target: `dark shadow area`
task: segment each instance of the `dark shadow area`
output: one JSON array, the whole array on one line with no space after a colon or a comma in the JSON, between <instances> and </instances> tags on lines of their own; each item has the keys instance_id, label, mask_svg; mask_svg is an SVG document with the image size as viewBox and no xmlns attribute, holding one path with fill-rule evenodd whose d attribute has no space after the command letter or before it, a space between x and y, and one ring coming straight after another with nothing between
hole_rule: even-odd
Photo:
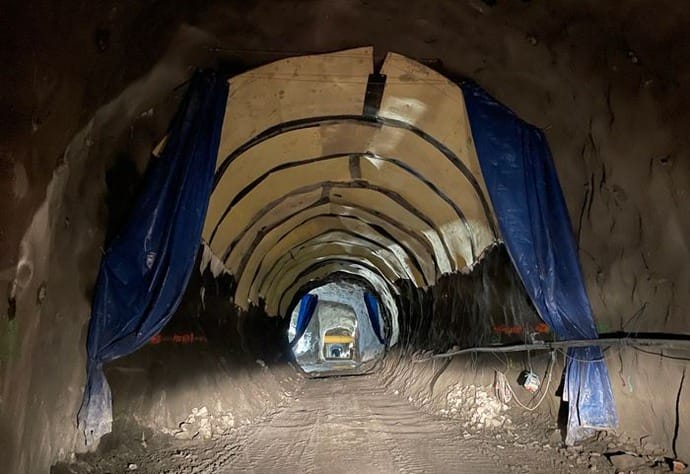
<instances>
[{"instance_id":1,"label":"dark shadow area","mask_svg":"<svg viewBox=\"0 0 690 474\"><path fill-rule=\"evenodd\" d=\"M106 184L107 188L106 201L108 216L104 248L106 248L117 234L124 226L133 206L140 187L141 177L137 169L136 164L126 153L121 152L117 156L113 165L106 172Z\"/></svg>"},{"instance_id":2,"label":"dark shadow area","mask_svg":"<svg viewBox=\"0 0 690 474\"><path fill-rule=\"evenodd\" d=\"M533 338L544 340L552 340L552 335L535 310L502 244L489 249L469 274L456 273L442 276L436 284L425 290L416 287L409 281L396 281L400 294L398 302L400 313L400 341L407 350L431 350L435 352L443 352L455 346L468 347L529 341Z\"/></svg>"},{"instance_id":3,"label":"dark shadow area","mask_svg":"<svg viewBox=\"0 0 690 474\"><path fill-rule=\"evenodd\" d=\"M301 378L290 363L284 319L267 317L260 307L253 307L247 312L240 311L231 301L235 281L225 274L216 279L208 270L203 275L194 270L179 308L163 330L137 352L107 364L105 371L112 390L113 406L113 431L99 447L98 452L102 454L125 438L148 436L149 430L159 438L157 442L165 442L165 433L179 439L190 439L214 437L236 428L240 422L250 421L278 404ZM208 421L200 427L198 415L195 423L187 423L192 413L203 411Z\"/></svg>"}]
</instances>

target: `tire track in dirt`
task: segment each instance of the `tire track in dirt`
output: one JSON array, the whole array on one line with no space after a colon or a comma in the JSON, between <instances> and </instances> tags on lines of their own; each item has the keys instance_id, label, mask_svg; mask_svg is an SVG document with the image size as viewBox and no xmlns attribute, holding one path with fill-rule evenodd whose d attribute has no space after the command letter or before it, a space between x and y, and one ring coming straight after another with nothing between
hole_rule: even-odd
<instances>
[{"instance_id":1,"label":"tire track in dirt","mask_svg":"<svg viewBox=\"0 0 690 474\"><path fill-rule=\"evenodd\" d=\"M139 464L138 472L178 474L252 473L269 474L281 472L296 473L362 474L473 473L579 473L590 472L585 465L577 465L554 450L544 451L521 444L500 442L493 433L477 433L470 435L463 430L461 421L437 417L419 410L405 399L386 390L380 378L372 375L355 377L332 377L307 381L281 408L255 424L242 426L220 439L208 441L177 441L162 449L150 449L138 456L124 451L112 453L117 465L125 467L130 462ZM104 457L97 463L98 467L83 472L112 472L113 463Z\"/></svg>"},{"instance_id":2,"label":"tire track in dirt","mask_svg":"<svg viewBox=\"0 0 690 474\"><path fill-rule=\"evenodd\" d=\"M368 473L413 473L430 472L447 473L504 472L499 465L489 465L473 443L466 443L451 422L434 418L419 411L401 398L391 398L373 377L347 377L308 381L297 400L263 426L247 434L248 438L240 453L230 461L226 472L250 472L265 473L283 471L291 472Z\"/></svg>"}]
</instances>

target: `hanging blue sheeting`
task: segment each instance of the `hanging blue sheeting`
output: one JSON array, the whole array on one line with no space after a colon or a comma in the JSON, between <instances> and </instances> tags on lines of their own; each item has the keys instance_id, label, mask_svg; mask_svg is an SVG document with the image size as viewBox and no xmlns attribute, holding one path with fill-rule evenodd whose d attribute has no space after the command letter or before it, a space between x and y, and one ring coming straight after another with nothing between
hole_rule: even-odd
<instances>
[{"instance_id":1,"label":"hanging blue sheeting","mask_svg":"<svg viewBox=\"0 0 690 474\"><path fill-rule=\"evenodd\" d=\"M386 344L386 339L383 333L380 321L378 300L374 294L370 292L365 292L364 297L365 303L372 327L380 343L384 345Z\"/></svg>"},{"instance_id":2,"label":"hanging blue sheeting","mask_svg":"<svg viewBox=\"0 0 690 474\"><path fill-rule=\"evenodd\" d=\"M192 271L199 245L213 179L228 91L227 82L212 71L202 71L194 75L185 98L172 124L165 147L160 157L152 159L144 184L144 188L125 227L114 240L102 259L93 302L87 342L88 361L86 386L78 420L88 445L110 431L112 422L111 393L101 366L105 363L134 352L162 329L178 306Z\"/></svg>"},{"instance_id":3,"label":"hanging blue sheeting","mask_svg":"<svg viewBox=\"0 0 690 474\"><path fill-rule=\"evenodd\" d=\"M318 296L313 294L307 293L301 298L295 330L296 332L295 336L291 342L293 346L304 334L314 314L318 301Z\"/></svg>"},{"instance_id":4,"label":"hanging blue sheeting","mask_svg":"<svg viewBox=\"0 0 690 474\"><path fill-rule=\"evenodd\" d=\"M597 338L598 334L584 285L567 209L546 139L540 130L524 122L475 84L465 82L462 86L473 136L482 172L507 250L538 312L559 338L564 340ZM573 444L592 435L596 429L608 429L617 426L617 417L609 377L600 347L569 348L563 399L569 402L567 444Z\"/></svg>"}]
</instances>

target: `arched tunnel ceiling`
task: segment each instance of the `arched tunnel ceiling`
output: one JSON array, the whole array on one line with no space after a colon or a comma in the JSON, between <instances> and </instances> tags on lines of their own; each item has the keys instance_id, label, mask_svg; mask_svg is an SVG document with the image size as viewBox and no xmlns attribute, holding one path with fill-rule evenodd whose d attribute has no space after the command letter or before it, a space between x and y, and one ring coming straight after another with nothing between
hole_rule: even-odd
<instances>
[{"instance_id":1,"label":"arched tunnel ceiling","mask_svg":"<svg viewBox=\"0 0 690 474\"><path fill-rule=\"evenodd\" d=\"M463 270L474 265L484 249L497 240L496 226L482 178L460 88L436 72L412 60L389 52L378 75L374 74L373 48L367 47L333 53L285 59L231 78L214 185L202 238L238 282L234 300L243 308L264 298L268 314L285 314L294 296L304 284L334 272L347 272L378 281L377 287L390 298L391 283L403 277L421 287L433 284L441 274Z\"/></svg>"}]
</instances>

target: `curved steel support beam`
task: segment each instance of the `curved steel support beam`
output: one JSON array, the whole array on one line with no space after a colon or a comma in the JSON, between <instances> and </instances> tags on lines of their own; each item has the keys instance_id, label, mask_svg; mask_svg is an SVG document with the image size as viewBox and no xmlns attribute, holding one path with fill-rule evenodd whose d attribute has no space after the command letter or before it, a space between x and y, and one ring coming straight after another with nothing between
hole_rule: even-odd
<instances>
[{"instance_id":1,"label":"curved steel support beam","mask_svg":"<svg viewBox=\"0 0 690 474\"><path fill-rule=\"evenodd\" d=\"M286 232L274 243L272 248L275 248L288 237L310 223L325 218L343 220L351 220L358 224L371 228L370 234L381 234L381 232L354 216L346 216L335 214L320 214L304 220L298 225L290 229ZM321 236L326 235L332 232L339 232L348 234L352 236L367 240L382 248L384 248L395 255L392 251L373 238L364 236L361 232L356 232L345 227L333 227L319 233L307 234L301 239L296 242L286 253L292 254L294 249L305 243ZM252 282L258 282L259 286L263 286L266 275L270 273L272 268L286 256L283 256L276 260L265 270L265 261L268 256L268 252L261 257L260 262L254 267L255 269ZM407 252L396 240L392 239L388 236L382 234L381 240L397 246L402 250L419 277L422 277L422 286L426 286L430 283L426 278L414 255L411 257ZM407 266L406 262L401 261L400 263ZM419 282L417 277L413 277L414 280Z\"/></svg>"},{"instance_id":2,"label":"curved steel support beam","mask_svg":"<svg viewBox=\"0 0 690 474\"><path fill-rule=\"evenodd\" d=\"M430 229L434 231L438 237L443 247L451 267L451 271L456 271L458 269L455 259L446 242L440 229L424 214L398 193L392 190L376 185L371 184L365 181L325 181L308 185L294 190L286 195L274 200L263 207L261 211L253 216L250 222L243 230L238 237L235 238L222 258L225 263L233 246L239 240L244 232L265 215L271 212L271 210L283 200L294 195L305 193L321 188L334 189L342 188L347 189L364 189L379 193L389 198L405 209L426 225Z\"/></svg>"},{"instance_id":3,"label":"curved steel support beam","mask_svg":"<svg viewBox=\"0 0 690 474\"><path fill-rule=\"evenodd\" d=\"M369 263L377 268L391 281L399 279L411 279L410 275L402 268L397 268L384 256L371 252L370 248L353 249L344 242L314 244L306 251L300 253L296 259L288 261L282 268L278 268L268 276L263 286L258 287L259 294L267 295L273 290L280 287L285 279L289 279L293 274L295 270L310 262L316 262L334 258L347 257L355 258L363 262Z\"/></svg>"},{"instance_id":4,"label":"curved steel support beam","mask_svg":"<svg viewBox=\"0 0 690 474\"><path fill-rule=\"evenodd\" d=\"M384 161L392 164L424 184L433 193L448 204L463 225L471 249L472 259L476 258L476 244L468 221L462 209L446 194L431 181L426 178L405 162L393 157L387 157L368 152L335 153L287 163L283 163L268 170L238 192L227 206L220 218L214 227L210 237L211 244L218 230L233 207L270 176L288 170L293 170L304 165L335 160L349 159L353 157ZM488 224L491 220L490 215L485 215Z\"/></svg>"},{"instance_id":5,"label":"curved steel support beam","mask_svg":"<svg viewBox=\"0 0 690 474\"><path fill-rule=\"evenodd\" d=\"M394 270L388 267L383 259L377 256L359 256L346 253L337 254L325 255L298 262L291 267L277 279L269 287L265 288L264 298L268 302L277 295L283 294L285 288L290 287L290 283L301 277L306 270L317 264L326 262L337 261L356 263L377 273L388 282L392 282L402 278Z\"/></svg>"},{"instance_id":6,"label":"curved steel support beam","mask_svg":"<svg viewBox=\"0 0 690 474\"><path fill-rule=\"evenodd\" d=\"M290 302L299 289L307 285L310 281L314 281L330 274L341 272L359 276L371 282L378 282L380 285L380 292L384 292L388 295L385 303L388 307L397 308L393 294L398 294L398 289L374 268L356 261L345 261L341 259L319 262L308 268L300 274L290 286L286 288L278 301L275 314L285 315L287 310L284 304Z\"/></svg>"},{"instance_id":7,"label":"curved steel support beam","mask_svg":"<svg viewBox=\"0 0 690 474\"><path fill-rule=\"evenodd\" d=\"M455 153L434 137L413 125L398 119L374 116L354 115L345 114L326 116L312 117L294 120L275 125L261 132L254 137L238 147L226 157L218 168L214 180L214 190L231 163L240 155L255 146L278 135L291 131L347 122L364 123L387 126L412 132L419 137L430 144L449 160L463 175L470 184L482 205L489 226L494 235L498 234L491 216L490 206L482 191L478 181L464 163L457 157Z\"/></svg>"},{"instance_id":8,"label":"curved steel support beam","mask_svg":"<svg viewBox=\"0 0 690 474\"><path fill-rule=\"evenodd\" d=\"M328 197L324 197L305 207L286 216L274 224L261 227L261 231L257 232L251 244L246 247L247 251L243 255L236 272L238 276L243 274L251 260L253 251L258 248L263 241L275 231L281 232L276 242L280 241L304 223L325 214L318 214L298 222L286 230L277 230L295 218L307 213L322 206L329 205L333 208L346 212L350 212L348 208L357 211L357 215L339 214L339 217L359 220L370 226L380 234L401 245L408 255L414 259L415 265L421 270L426 266L421 263L426 261L427 256L433 264L434 271L433 276L422 270L426 284L435 281L436 275L439 271L439 263L433 247L430 242L402 223L373 209L362 206L358 204L346 201L331 202ZM414 242L424 249L426 256L420 255L411 244L401 240L393 235L393 231L410 237L410 242ZM225 262L230 258L228 253ZM377 220L382 221L384 225L380 224ZM383 226L390 226L390 230ZM231 251L235 250L234 246Z\"/></svg>"}]
</instances>

